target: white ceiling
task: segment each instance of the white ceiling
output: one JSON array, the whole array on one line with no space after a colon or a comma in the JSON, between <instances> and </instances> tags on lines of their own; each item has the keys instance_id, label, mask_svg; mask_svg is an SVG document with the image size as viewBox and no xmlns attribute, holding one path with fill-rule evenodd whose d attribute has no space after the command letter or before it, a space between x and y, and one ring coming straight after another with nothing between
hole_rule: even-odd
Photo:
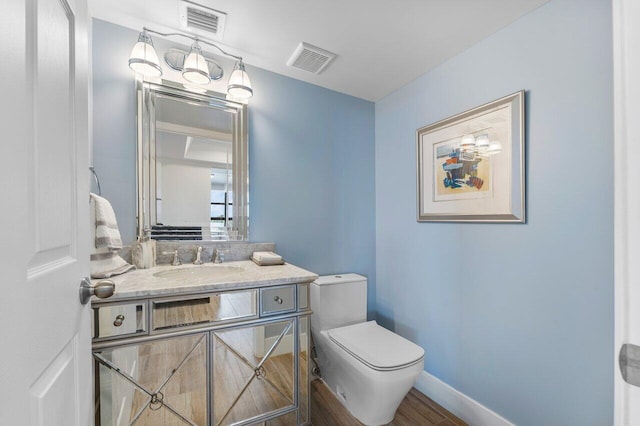
<instances>
[{"instance_id":1,"label":"white ceiling","mask_svg":"<svg viewBox=\"0 0 640 426\"><path fill-rule=\"evenodd\" d=\"M544 0L395 0L191 0L201 4L227 13L226 27L223 41L216 43L230 52L242 56L247 64L371 101L377 101L443 62L548 1ZM138 30L145 26L158 30L180 30L178 19L178 0L90 0L91 16ZM301 40L338 54L337 58L319 75L288 67L286 62ZM203 46L210 54L215 52Z\"/></svg>"}]
</instances>

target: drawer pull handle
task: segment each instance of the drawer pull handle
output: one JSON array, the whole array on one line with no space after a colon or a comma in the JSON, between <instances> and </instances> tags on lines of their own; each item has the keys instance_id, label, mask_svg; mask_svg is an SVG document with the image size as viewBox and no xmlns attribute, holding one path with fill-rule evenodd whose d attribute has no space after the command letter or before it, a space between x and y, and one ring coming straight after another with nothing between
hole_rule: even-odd
<instances>
[{"instance_id":1,"label":"drawer pull handle","mask_svg":"<svg viewBox=\"0 0 640 426\"><path fill-rule=\"evenodd\" d=\"M281 305L283 303L283 299L278 296L275 296L274 299L275 302Z\"/></svg>"},{"instance_id":2,"label":"drawer pull handle","mask_svg":"<svg viewBox=\"0 0 640 426\"><path fill-rule=\"evenodd\" d=\"M113 323L113 324L115 327L119 327L122 325L125 318L125 316L121 314L119 315L117 315Z\"/></svg>"}]
</instances>

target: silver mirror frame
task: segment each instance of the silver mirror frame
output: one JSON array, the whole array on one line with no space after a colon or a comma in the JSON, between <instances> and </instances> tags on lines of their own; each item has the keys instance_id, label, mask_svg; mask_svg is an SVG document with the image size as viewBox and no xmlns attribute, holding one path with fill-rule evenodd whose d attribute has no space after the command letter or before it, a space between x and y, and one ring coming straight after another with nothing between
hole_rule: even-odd
<instances>
[{"instance_id":1,"label":"silver mirror frame","mask_svg":"<svg viewBox=\"0 0 640 426\"><path fill-rule=\"evenodd\" d=\"M218 107L234 113L233 130L233 177L232 181L233 197L233 229L237 231L239 238L246 241L249 239L249 203L248 122L247 105L225 99L226 95L211 91L196 93L185 88L181 84L167 80L149 81L137 78L136 83L136 102L137 140L136 161L137 183L137 236L140 238L148 236L151 225L155 223L156 211L155 124L155 109L154 98L155 94L167 95L188 101Z\"/></svg>"}]
</instances>

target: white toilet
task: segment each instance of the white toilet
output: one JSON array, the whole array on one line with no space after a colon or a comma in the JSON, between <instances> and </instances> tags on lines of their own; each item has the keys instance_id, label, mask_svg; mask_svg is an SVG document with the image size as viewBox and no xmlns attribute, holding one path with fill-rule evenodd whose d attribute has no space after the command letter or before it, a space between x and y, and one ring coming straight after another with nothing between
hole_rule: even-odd
<instances>
[{"instance_id":1,"label":"white toilet","mask_svg":"<svg viewBox=\"0 0 640 426\"><path fill-rule=\"evenodd\" d=\"M366 322L367 302L367 281L365 277L355 274L343 274L332 276L322 276L312 283L310 296L312 309L311 326L322 378L339 399L358 420L367 425L382 425L392 421L396 410L424 367L424 350L419 346L380 326L374 321Z\"/></svg>"}]
</instances>

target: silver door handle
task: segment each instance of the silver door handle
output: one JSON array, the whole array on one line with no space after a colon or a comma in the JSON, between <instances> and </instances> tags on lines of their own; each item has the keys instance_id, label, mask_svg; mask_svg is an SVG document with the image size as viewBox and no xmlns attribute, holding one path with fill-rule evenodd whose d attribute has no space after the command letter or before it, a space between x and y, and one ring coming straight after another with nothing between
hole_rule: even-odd
<instances>
[{"instance_id":1,"label":"silver door handle","mask_svg":"<svg viewBox=\"0 0 640 426\"><path fill-rule=\"evenodd\" d=\"M83 305L88 303L92 295L102 299L110 297L114 294L115 288L115 283L110 280L102 280L92 286L89 278L84 278L81 282L79 294L80 296L80 300Z\"/></svg>"}]
</instances>

